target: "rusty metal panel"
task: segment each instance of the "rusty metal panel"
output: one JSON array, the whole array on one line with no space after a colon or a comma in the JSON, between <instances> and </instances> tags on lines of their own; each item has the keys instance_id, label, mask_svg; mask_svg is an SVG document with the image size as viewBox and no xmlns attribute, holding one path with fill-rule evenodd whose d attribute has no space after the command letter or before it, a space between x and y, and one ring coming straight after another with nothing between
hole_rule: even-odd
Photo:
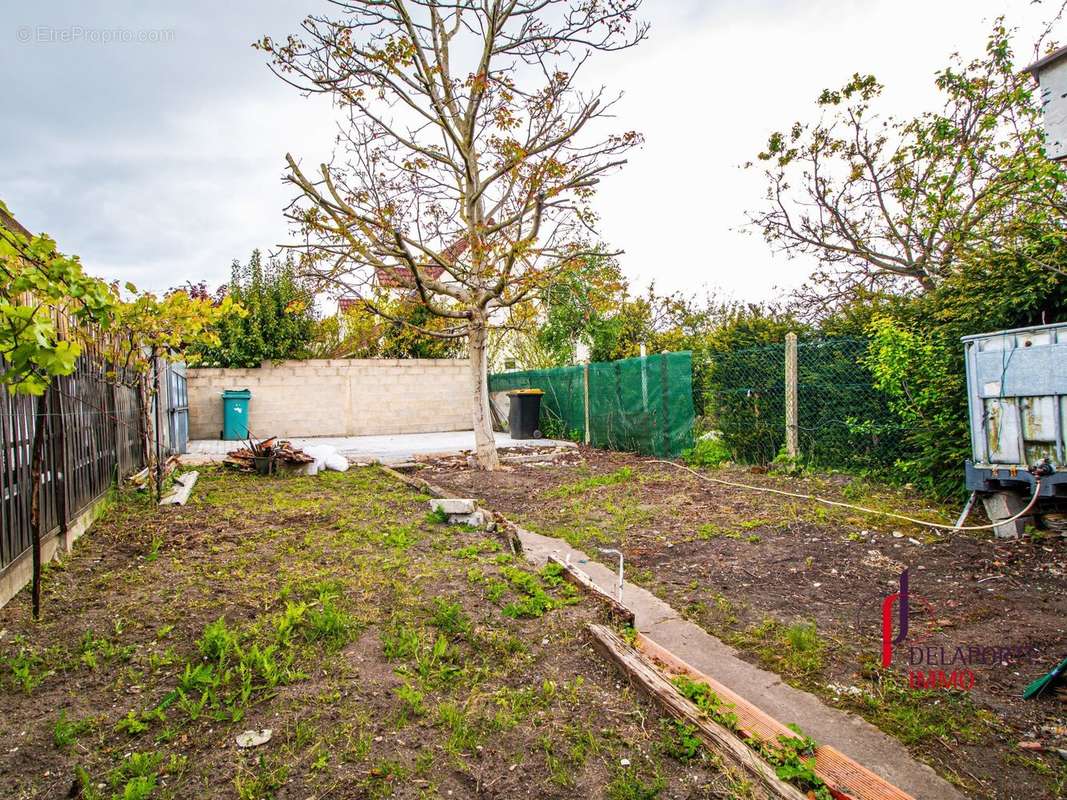
<instances>
[{"instance_id":1,"label":"rusty metal panel","mask_svg":"<svg viewBox=\"0 0 1067 800\"><path fill-rule=\"evenodd\" d=\"M1058 466L1064 465L1066 449L1063 432L1067 429L1067 323L1009 331L1003 331L964 338L973 462L980 466L1023 466L1035 463L1046 457Z\"/></svg>"}]
</instances>

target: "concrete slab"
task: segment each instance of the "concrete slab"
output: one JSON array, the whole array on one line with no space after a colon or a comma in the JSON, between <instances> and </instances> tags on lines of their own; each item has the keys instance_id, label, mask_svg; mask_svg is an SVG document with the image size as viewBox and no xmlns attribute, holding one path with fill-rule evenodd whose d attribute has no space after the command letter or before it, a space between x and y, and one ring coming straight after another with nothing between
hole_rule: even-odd
<instances>
[{"instance_id":1,"label":"concrete slab","mask_svg":"<svg viewBox=\"0 0 1067 800\"><path fill-rule=\"evenodd\" d=\"M641 587L626 581L623 587L622 602L635 613L635 624L638 630L699 670L713 677L782 723L796 723L816 741L832 746L919 800L964 800L963 796L930 767L915 760L901 743L856 715L826 705L814 695L791 687L775 674L764 670L742 659L735 650L678 614L671 606ZM578 566L589 575L600 590L614 596L618 573L558 539L520 530L524 555L536 564L543 565L551 553Z\"/></svg>"},{"instance_id":2,"label":"concrete slab","mask_svg":"<svg viewBox=\"0 0 1067 800\"><path fill-rule=\"evenodd\" d=\"M420 457L453 456L474 449L474 431L445 432L368 436L291 438L293 445L302 448L320 445L334 446L352 462L376 462L388 465L404 463ZM190 464L218 462L224 459L227 452L241 446L241 442L218 440L194 440L189 442L187 453L182 456L183 463ZM508 433L497 432L495 436L498 448L577 447L573 442L545 439L513 440Z\"/></svg>"}]
</instances>

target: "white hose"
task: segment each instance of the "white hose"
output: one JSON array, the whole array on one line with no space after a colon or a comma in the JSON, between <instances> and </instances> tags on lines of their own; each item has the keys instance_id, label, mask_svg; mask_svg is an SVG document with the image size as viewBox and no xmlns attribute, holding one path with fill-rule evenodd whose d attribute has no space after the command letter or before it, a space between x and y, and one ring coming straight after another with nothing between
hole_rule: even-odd
<instances>
[{"instance_id":1,"label":"white hose","mask_svg":"<svg viewBox=\"0 0 1067 800\"><path fill-rule=\"evenodd\" d=\"M988 530L1011 523L1027 515L1037 502L1041 485L1041 478L1036 478L1032 497L1024 509L1012 517L992 524L972 526L958 526L926 521L904 515L881 511L847 503L835 501L812 495L765 487L754 486L711 477L679 463L663 460L648 460L644 463L665 464L688 472L702 480L736 488L818 502L830 506L839 507L870 514L893 518L937 529L953 531L973 531Z\"/></svg>"}]
</instances>

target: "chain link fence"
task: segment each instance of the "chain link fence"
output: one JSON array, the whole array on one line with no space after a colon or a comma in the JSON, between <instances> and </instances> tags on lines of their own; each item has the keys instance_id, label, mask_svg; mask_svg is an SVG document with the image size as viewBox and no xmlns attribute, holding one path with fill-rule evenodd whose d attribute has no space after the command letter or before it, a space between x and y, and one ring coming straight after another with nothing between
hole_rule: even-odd
<instances>
[{"instance_id":1,"label":"chain link fence","mask_svg":"<svg viewBox=\"0 0 1067 800\"><path fill-rule=\"evenodd\" d=\"M865 363L868 343L865 339L831 338L800 342L797 349L798 441L800 462L814 467L852 471L886 471L899 459L910 456L904 441L902 425L890 407L885 394L875 387L873 377ZM783 450L786 438L786 348L784 343L725 352L694 354L694 403L703 432L718 432L735 461L766 465Z\"/></svg>"}]
</instances>

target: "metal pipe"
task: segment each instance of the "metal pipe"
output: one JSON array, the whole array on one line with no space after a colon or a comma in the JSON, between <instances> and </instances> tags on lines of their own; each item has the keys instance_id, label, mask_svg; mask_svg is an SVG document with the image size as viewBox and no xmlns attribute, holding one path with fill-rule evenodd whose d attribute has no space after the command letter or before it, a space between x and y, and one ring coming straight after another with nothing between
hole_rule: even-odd
<instances>
[{"instance_id":1,"label":"metal pipe","mask_svg":"<svg viewBox=\"0 0 1067 800\"><path fill-rule=\"evenodd\" d=\"M621 603L623 598L624 574L624 555L620 550L611 548L598 548L600 552L606 555L614 555L618 556L618 575L616 591L617 600Z\"/></svg>"}]
</instances>

